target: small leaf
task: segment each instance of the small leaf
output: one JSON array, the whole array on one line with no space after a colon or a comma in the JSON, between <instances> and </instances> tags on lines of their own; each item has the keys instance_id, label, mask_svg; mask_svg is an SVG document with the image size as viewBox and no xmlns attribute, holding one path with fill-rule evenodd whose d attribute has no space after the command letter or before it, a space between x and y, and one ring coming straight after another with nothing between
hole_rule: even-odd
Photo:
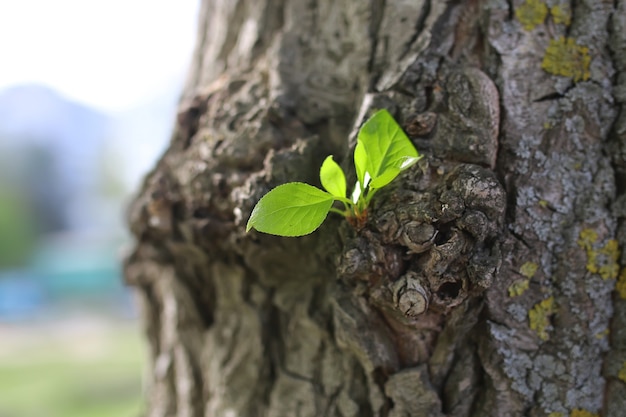
<instances>
[{"instance_id":1,"label":"small leaf","mask_svg":"<svg viewBox=\"0 0 626 417\"><path fill-rule=\"evenodd\" d=\"M392 181L404 170L415 164L421 157L408 157L404 159L399 168L395 167L390 167L378 177L374 180L371 181L370 186L372 188L381 188L387 185Z\"/></svg>"},{"instance_id":2,"label":"small leaf","mask_svg":"<svg viewBox=\"0 0 626 417\"><path fill-rule=\"evenodd\" d=\"M379 181L388 184L394 177L387 181L392 173L406 168L408 163L414 163L418 157L418 153L409 139L386 109L375 113L361 128L358 135L358 142L355 152L355 166L357 162L356 152L360 144L362 148L361 153L366 158L365 171L371 175L373 183L381 186L376 180L384 175L384 180ZM357 167L357 174L360 172Z\"/></svg>"},{"instance_id":3,"label":"small leaf","mask_svg":"<svg viewBox=\"0 0 626 417\"><path fill-rule=\"evenodd\" d=\"M402 171L410 167L419 161L422 157L421 155L420 155L416 157L410 156L405 157L401 164L400 169Z\"/></svg>"},{"instance_id":4,"label":"small leaf","mask_svg":"<svg viewBox=\"0 0 626 417\"><path fill-rule=\"evenodd\" d=\"M344 173L341 168L333 159L332 155L326 158L320 169L320 178L322 186L330 193L334 196L344 198L346 197L346 191L347 187Z\"/></svg>"},{"instance_id":5,"label":"small leaf","mask_svg":"<svg viewBox=\"0 0 626 417\"><path fill-rule=\"evenodd\" d=\"M365 172L363 186L364 189L368 187L370 183L371 179L369 172Z\"/></svg>"},{"instance_id":6,"label":"small leaf","mask_svg":"<svg viewBox=\"0 0 626 417\"><path fill-rule=\"evenodd\" d=\"M354 156L355 170L357 175L357 179L361 185L365 183L364 179L367 167L367 155L364 147L362 143L358 141L354 151Z\"/></svg>"},{"instance_id":7,"label":"small leaf","mask_svg":"<svg viewBox=\"0 0 626 417\"><path fill-rule=\"evenodd\" d=\"M397 168L391 167L375 179L370 182L370 187L374 189L383 187L387 185L394 179L398 176L401 170Z\"/></svg>"},{"instance_id":8,"label":"small leaf","mask_svg":"<svg viewBox=\"0 0 626 417\"><path fill-rule=\"evenodd\" d=\"M334 199L332 195L308 184L297 182L293 182L278 186L261 198L254 208L247 224L246 231L254 228L258 231L274 235L294 237L308 234L316 230L325 219L333 203Z\"/></svg>"},{"instance_id":9,"label":"small leaf","mask_svg":"<svg viewBox=\"0 0 626 417\"><path fill-rule=\"evenodd\" d=\"M354 188L352 195L351 194L351 199L354 204L358 204L357 203L361 195L362 190L361 189L360 183L361 182L357 181Z\"/></svg>"}]
</instances>

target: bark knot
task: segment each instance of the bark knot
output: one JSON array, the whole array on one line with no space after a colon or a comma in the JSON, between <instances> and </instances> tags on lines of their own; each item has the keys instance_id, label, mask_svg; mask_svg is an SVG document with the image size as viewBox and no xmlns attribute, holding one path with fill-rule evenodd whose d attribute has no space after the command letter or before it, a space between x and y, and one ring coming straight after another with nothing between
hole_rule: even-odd
<instances>
[{"instance_id":1,"label":"bark knot","mask_svg":"<svg viewBox=\"0 0 626 417\"><path fill-rule=\"evenodd\" d=\"M444 163L431 158L420 164L418 169L406 175L397 187L381 194L373 209L367 229L348 241L340 261L339 271L342 278L353 283L367 283L372 302L402 322L411 321L430 309L438 314L445 314L468 298L479 294L491 285L499 265L500 239L506 202L504 190L491 171L477 165Z\"/></svg>"},{"instance_id":2,"label":"bark knot","mask_svg":"<svg viewBox=\"0 0 626 417\"><path fill-rule=\"evenodd\" d=\"M422 284L417 274L410 272L391 284L394 304L404 315L410 318L414 318L422 314L428 309L429 301L429 294Z\"/></svg>"}]
</instances>

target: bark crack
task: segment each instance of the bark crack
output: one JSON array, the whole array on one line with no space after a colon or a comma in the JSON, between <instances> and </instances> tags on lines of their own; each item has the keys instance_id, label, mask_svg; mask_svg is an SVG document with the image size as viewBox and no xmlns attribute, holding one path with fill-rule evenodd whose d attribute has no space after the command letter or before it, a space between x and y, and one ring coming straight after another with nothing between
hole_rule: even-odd
<instances>
[{"instance_id":1,"label":"bark crack","mask_svg":"<svg viewBox=\"0 0 626 417\"><path fill-rule=\"evenodd\" d=\"M370 0L370 20L369 29L370 55L368 61L368 71L371 75L370 80L370 85L368 91L374 91L374 87L376 84L379 74L377 74L376 61L377 50L379 45L379 33L383 19L386 7L386 0Z\"/></svg>"},{"instance_id":2,"label":"bark crack","mask_svg":"<svg viewBox=\"0 0 626 417\"><path fill-rule=\"evenodd\" d=\"M419 37L425 28L425 24L430 14L431 10L431 0L426 0L424 4L419 17L416 22L414 31L410 39L406 43L401 54L400 53L398 61L404 59L411 49L413 45Z\"/></svg>"}]
</instances>

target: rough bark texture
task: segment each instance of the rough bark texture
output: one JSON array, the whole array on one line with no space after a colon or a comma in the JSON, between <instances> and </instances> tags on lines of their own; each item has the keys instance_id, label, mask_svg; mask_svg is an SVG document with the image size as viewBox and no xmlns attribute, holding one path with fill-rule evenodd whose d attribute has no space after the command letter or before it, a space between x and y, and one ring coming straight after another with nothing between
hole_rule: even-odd
<instances>
[{"instance_id":1,"label":"rough bark texture","mask_svg":"<svg viewBox=\"0 0 626 417\"><path fill-rule=\"evenodd\" d=\"M453 417L512 416L623 416L626 409L626 258L619 250L626 242L626 0L469 0L465 1L399 0L203 0L197 48L169 149L146 180L130 211L130 224L138 242L126 265L126 279L138 291L151 355L146 416L265 416ZM328 153L351 171L355 131L372 111L381 107L390 110L425 157L377 196L364 227L355 229L333 214L315 234L295 240L245 232L245 223L255 202L272 187L291 180L318 184L317 170Z\"/></svg>"}]
</instances>

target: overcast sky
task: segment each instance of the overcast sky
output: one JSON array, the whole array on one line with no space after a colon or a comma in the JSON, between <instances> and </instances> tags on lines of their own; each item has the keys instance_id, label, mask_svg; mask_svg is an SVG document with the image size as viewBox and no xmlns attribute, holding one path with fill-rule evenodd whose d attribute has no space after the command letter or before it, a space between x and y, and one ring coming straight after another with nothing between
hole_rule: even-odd
<instances>
[{"instance_id":1,"label":"overcast sky","mask_svg":"<svg viewBox=\"0 0 626 417\"><path fill-rule=\"evenodd\" d=\"M51 87L72 99L108 111L120 111L128 109L154 96L185 76L194 45L198 0L2 0L0 4L0 90L16 84L40 83Z\"/></svg>"}]
</instances>

